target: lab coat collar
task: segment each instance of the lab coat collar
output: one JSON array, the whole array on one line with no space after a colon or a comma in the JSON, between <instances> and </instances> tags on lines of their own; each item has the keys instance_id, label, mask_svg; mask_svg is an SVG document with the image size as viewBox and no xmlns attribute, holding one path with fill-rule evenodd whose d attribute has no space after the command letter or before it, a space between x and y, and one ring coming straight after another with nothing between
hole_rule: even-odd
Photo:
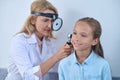
<instances>
[{"instance_id":1,"label":"lab coat collar","mask_svg":"<svg viewBox=\"0 0 120 80\"><path fill-rule=\"evenodd\" d=\"M33 33L27 40L29 44L33 44L37 43L36 35Z\"/></svg>"},{"instance_id":2,"label":"lab coat collar","mask_svg":"<svg viewBox=\"0 0 120 80\"><path fill-rule=\"evenodd\" d=\"M31 36L27 35L25 36L29 38L27 40L29 44L33 44L37 43L37 41L35 33L34 32ZM49 38L45 38L44 36L43 40L44 42L44 40L49 41L51 40Z\"/></svg>"}]
</instances>

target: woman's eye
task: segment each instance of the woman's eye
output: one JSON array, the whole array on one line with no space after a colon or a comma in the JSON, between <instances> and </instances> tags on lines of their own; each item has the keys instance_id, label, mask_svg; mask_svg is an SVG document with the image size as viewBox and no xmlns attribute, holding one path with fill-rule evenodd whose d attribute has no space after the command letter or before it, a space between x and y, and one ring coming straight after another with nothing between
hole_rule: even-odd
<instances>
[{"instance_id":1,"label":"woman's eye","mask_svg":"<svg viewBox=\"0 0 120 80\"><path fill-rule=\"evenodd\" d=\"M48 19L44 19L43 22L48 22Z\"/></svg>"}]
</instances>

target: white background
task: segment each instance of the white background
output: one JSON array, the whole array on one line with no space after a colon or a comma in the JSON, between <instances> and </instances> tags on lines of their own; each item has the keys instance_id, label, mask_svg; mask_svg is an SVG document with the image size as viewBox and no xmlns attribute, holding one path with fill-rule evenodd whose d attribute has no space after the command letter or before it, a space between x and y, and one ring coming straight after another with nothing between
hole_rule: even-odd
<instances>
[{"instance_id":1,"label":"white background","mask_svg":"<svg viewBox=\"0 0 120 80\"><path fill-rule=\"evenodd\" d=\"M101 24L103 30L101 38L101 43L102 43L105 54L105 58L107 59L110 64L112 72L112 76L116 77L120 77L120 42L120 19L120 0L72 0L48 0L58 9L59 15L63 20L64 21L62 29L60 31L56 32L55 33L58 39L58 44L55 45L59 47L62 44L67 40L67 35L68 33L72 33L72 30L75 23L79 18L85 17L87 16L96 18ZM10 43L12 36L20 30L24 22L28 16L30 12L30 5L33 0L0 0L0 67L8 68L8 56Z\"/></svg>"}]
</instances>

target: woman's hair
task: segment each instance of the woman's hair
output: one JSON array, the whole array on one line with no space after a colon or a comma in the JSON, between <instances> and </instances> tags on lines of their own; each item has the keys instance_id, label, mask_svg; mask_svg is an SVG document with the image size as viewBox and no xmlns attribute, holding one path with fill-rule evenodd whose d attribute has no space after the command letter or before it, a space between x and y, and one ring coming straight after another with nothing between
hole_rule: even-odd
<instances>
[{"instance_id":1,"label":"woman's hair","mask_svg":"<svg viewBox=\"0 0 120 80\"><path fill-rule=\"evenodd\" d=\"M93 39L94 39L98 38L99 40L98 44L97 44L94 46L92 46L92 50L97 54L104 58L104 54L102 46L100 42L100 38L102 31L100 23L95 19L94 18L86 17L85 18L79 19L77 22L77 23L81 21L87 23L91 28L93 32Z\"/></svg>"},{"instance_id":2,"label":"woman's hair","mask_svg":"<svg viewBox=\"0 0 120 80\"><path fill-rule=\"evenodd\" d=\"M35 0L31 5L31 13L32 11L35 12L41 12L48 9L53 11L57 14L58 13L57 10L49 1L45 0ZM37 17L36 15L32 14L30 14L28 18L24 24L23 27L19 33L22 33L23 32L29 35L30 35L35 32L36 28L34 27L36 26L31 23L31 20ZM54 38L53 33L52 35L52 31L49 37L52 38Z\"/></svg>"}]
</instances>

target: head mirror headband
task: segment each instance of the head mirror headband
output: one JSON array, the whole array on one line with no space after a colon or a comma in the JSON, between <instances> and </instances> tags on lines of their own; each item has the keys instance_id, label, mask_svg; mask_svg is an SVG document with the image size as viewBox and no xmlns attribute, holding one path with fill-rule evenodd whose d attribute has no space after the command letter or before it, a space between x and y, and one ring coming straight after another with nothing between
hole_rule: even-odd
<instances>
[{"instance_id":1,"label":"head mirror headband","mask_svg":"<svg viewBox=\"0 0 120 80\"><path fill-rule=\"evenodd\" d=\"M52 26L52 30L57 31L61 29L59 28L61 28L63 23L62 19L58 17L58 14L48 13L35 12L31 12L31 14L34 14L38 16L45 16L46 17L53 18Z\"/></svg>"}]
</instances>

